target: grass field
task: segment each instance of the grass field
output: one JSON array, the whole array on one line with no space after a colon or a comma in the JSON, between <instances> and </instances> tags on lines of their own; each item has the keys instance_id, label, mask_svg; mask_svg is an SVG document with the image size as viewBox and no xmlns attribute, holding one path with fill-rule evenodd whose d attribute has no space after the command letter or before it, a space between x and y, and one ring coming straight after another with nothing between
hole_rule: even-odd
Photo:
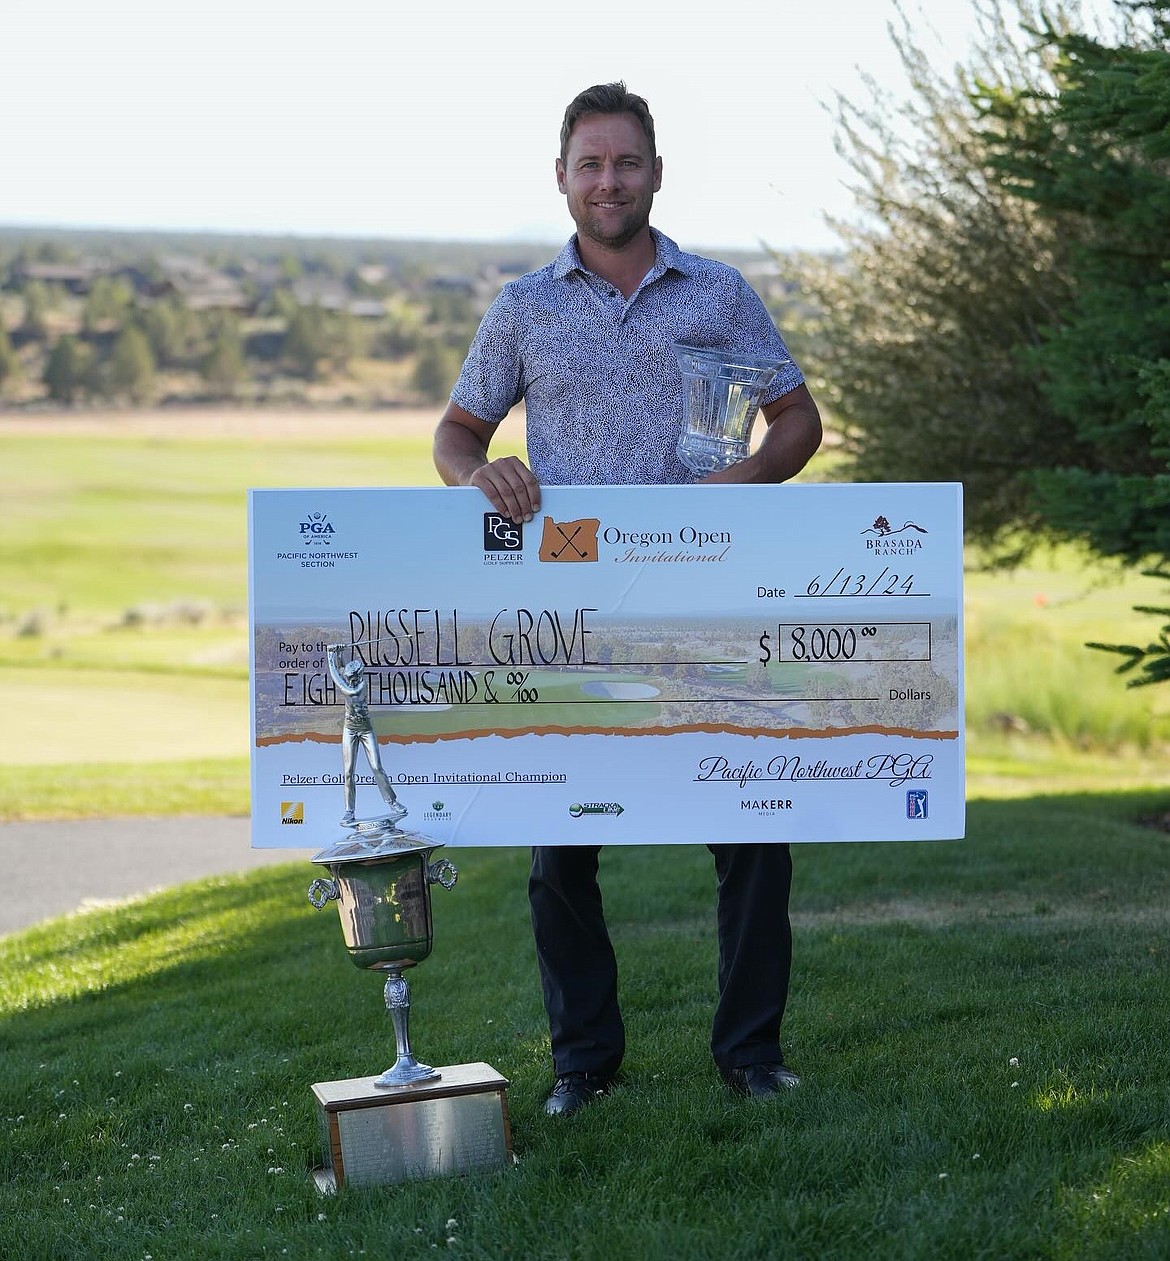
<instances>
[{"instance_id":1,"label":"grass field","mask_svg":"<svg viewBox=\"0 0 1170 1261\"><path fill-rule=\"evenodd\" d=\"M733 1099L718 1085L705 1048L714 986L713 876L701 847L607 849L603 876L631 1045L620 1089L568 1126L541 1117L549 1060L524 898L526 855L516 850L460 851L460 884L435 896L436 951L413 976L415 1050L434 1064L487 1060L507 1075L517 1166L499 1174L318 1198L306 1173L320 1156L310 1083L382 1071L394 1056L379 980L347 963L335 913L308 907L306 864L201 882L120 906L67 917L0 940L0 1255L47 1261L460 1256L614 1261L815 1258L819 1261L1161 1261L1170 1254L1170 1072L1165 1055L1170 848L1166 702L1154 690L1126 691L1084 639L1148 636L1129 606L1153 598L1143 581L1102 571L1064 550L1011 575L970 574L967 589L970 826L963 843L804 846L796 852L794 984L785 1047L806 1086L764 1107ZM0 419L8 527L0 551L0 818L247 811L244 487L248 485L430 484L430 420L386 415Z\"/></svg>"},{"instance_id":2,"label":"grass field","mask_svg":"<svg viewBox=\"0 0 1170 1261\"><path fill-rule=\"evenodd\" d=\"M1160 1261L1170 1254L1170 1069L1165 1054L1170 837L1139 822L1167 809L1165 793L1116 792L973 802L964 843L802 846L796 854L794 979L785 1046L806 1085L768 1105L736 1101L719 1086L705 1049L714 988L713 873L701 847L606 849L602 875L621 972L630 1051L614 1096L569 1123L550 1123L539 1111L549 1080L547 1046L524 898L526 857L519 851L459 851L456 889L435 892L435 953L412 974L414 1047L437 1065L486 1060L507 1076L517 1166L502 1173L317 1197L307 1172L321 1157L310 1084L383 1071L394 1055L379 979L347 962L336 914L307 905L308 865L213 880L0 938L0 1254L28 1261L451 1256L612 1261L815 1258L819 1261Z\"/></svg>"}]
</instances>

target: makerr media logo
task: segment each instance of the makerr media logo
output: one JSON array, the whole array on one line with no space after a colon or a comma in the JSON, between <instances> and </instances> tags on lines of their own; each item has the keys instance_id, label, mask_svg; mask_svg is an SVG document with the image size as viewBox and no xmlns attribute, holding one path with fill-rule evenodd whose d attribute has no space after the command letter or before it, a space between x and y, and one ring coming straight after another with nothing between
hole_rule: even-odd
<instances>
[{"instance_id":1,"label":"makerr media logo","mask_svg":"<svg viewBox=\"0 0 1170 1261\"><path fill-rule=\"evenodd\" d=\"M926 820L928 816L928 792L924 790L909 790L906 795L907 818L913 820Z\"/></svg>"},{"instance_id":2,"label":"makerr media logo","mask_svg":"<svg viewBox=\"0 0 1170 1261\"><path fill-rule=\"evenodd\" d=\"M599 519L589 518L568 522L557 522L546 515L543 519L543 529L538 558L544 562L598 562L598 547Z\"/></svg>"},{"instance_id":3,"label":"makerr media logo","mask_svg":"<svg viewBox=\"0 0 1170 1261\"><path fill-rule=\"evenodd\" d=\"M518 552L523 550L523 523L515 522L507 517L495 512L484 513L483 547L485 552Z\"/></svg>"},{"instance_id":4,"label":"makerr media logo","mask_svg":"<svg viewBox=\"0 0 1170 1261\"><path fill-rule=\"evenodd\" d=\"M281 802L281 825L304 825L304 807L303 802Z\"/></svg>"},{"instance_id":5,"label":"makerr media logo","mask_svg":"<svg viewBox=\"0 0 1170 1261\"><path fill-rule=\"evenodd\" d=\"M300 522L300 534L302 543L327 546L332 544L335 527L329 522L326 514L322 512L308 513L307 519Z\"/></svg>"}]
</instances>

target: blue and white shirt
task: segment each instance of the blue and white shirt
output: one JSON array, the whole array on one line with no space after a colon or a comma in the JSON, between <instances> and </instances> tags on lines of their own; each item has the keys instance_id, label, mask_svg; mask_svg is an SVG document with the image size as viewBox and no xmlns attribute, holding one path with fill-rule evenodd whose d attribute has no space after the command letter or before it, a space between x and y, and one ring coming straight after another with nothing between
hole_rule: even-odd
<instances>
[{"instance_id":1,"label":"blue and white shirt","mask_svg":"<svg viewBox=\"0 0 1170 1261\"><path fill-rule=\"evenodd\" d=\"M653 228L656 262L630 298L582 266L574 236L551 264L507 284L484 316L451 397L460 408L494 425L522 400L526 403L528 458L537 479L544 485L680 484L696 481L696 476L678 461L675 451L682 420L683 384L672 342L788 360L788 351L763 303L737 269L684 251ZM803 384L802 372L789 360L762 396L764 405Z\"/></svg>"}]
</instances>

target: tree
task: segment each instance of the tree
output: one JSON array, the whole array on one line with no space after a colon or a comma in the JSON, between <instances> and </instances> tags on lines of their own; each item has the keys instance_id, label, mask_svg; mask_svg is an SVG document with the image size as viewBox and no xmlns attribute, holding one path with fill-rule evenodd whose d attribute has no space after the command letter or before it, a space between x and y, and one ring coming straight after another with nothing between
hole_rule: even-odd
<instances>
[{"instance_id":1,"label":"tree","mask_svg":"<svg viewBox=\"0 0 1170 1261\"><path fill-rule=\"evenodd\" d=\"M38 340L46 340L49 334L47 315L49 303L49 293L47 287L38 280L28 280L23 287L24 316L20 331L27 337Z\"/></svg>"},{"instance_id":2,"label":"tree","mask_svg":"<svg viewBox=\"0 0 1170 1261\"><path fill-rule=\"evenodd\" d=\"M106 376L112 393L128 397L136 403L146 403L153 397L155 386L155 361L146 336L140 328L130 325L121 332L115 341L107 368Z\"/></svg>"},{"instance_id":3,"label":"tree","mask_svg":"<svg viewBox=\"0 0 1170 1261\"><path fill-rule=\"evenodd\" d=\"M1097 552L1135 562L1170 559L1170 45L1170 2L1141 4L1149 25L1127 27L1124 40L1113 47L1087 35L1044 27L1037 33L1055 56L1054 85L1046 91L985 88L981 95L991 167L1015 197L1034 207L1047 222L1073 225L1066 264L1072 284L1069 301L1045 328L1028 358L1055 415L1075 434L1081 459L1056 458L1033 479L1045 522L1064 536L1084 539Z\"/></svg>"},{"instance_id":4,"label":"tree","mask_svg":"<svg viewBox=\"0 0 1170 1261\"><path fill-rule=\"evenodd\" d=\"M894 37L915 97L898 110L875 86L868 108L838 102L839 147L852 166L861 220L834 225L846 248L841 258L804 261L802 287L819 301L824 313L801 349L843 435L849 475L858 480L962 480L968 537L1026 548L1027 530L1044 526L1031 476L1060 458L1079 464L1081 442L1069 420L1057 416L1021 351L1039 344L1042 330L1068 305L1070 291L1065 224L1042 215L988 172L980 113L971 99L977 80L1039 90L1051 85L1051 57L1024 46L998 0L983 0L979 7L983 51L974 65L946 78L916 44L908 20ZM1020 14L1035 16L1030 0L1019 0Z\"/></svg>"},{"instance_id":5,"label":"tree","mask_svg":"<svg viewBox=\"0 0 1170 1261\"><path fill-rule=\"evenodd\" d=\"M203 330L199 316L187 308L179 298L171 297L150 306L141 313L139 322L149 342L157 366L165 368L180 368L188 366L198 355L203 345Z\"/></svg>"},{"instance_id":6,"label":"tree","mask_svg":"<svg viewBox=\"0 0 1170 1261\"><path fill-rule=\"evenodd\" d=\"M1155 580L1170 580L1170 231L1170 3L1152 2L1134 6L1146 25L1130 24L1115 46L1078 32L1059 32L1048 25L1038 33L1058 57L1053 91L983 91L991 166L1013 192L1048 218L1077 224L1069 259L1073 296L1062 317L1043 330L1041 343L1030 356L1055 413L1070 425L1088 453L1080 463L1059 461L1035 476L1037 498L1049 527L1062 535L1085 540L1096 552L1134 562L1156 560L1143 574ZM1117 673L1130 675L1130 686L1170 682L1170 620L1147 645L1094 643L1088 646L1122 656ZM1170 607L1144 604L1134 611L1169 619Z\"/></svg>"},{"instance_id":7,"label":"tree","mask_svg":"<svg viewBox=\"0 0 1170 1261\"><path fill-rule=\"evenodd\" d=\"M73 402L91 387L93 367L93 357L88 347L76 337L66 334L58 339L48 357L43 374L44 383L52 400L68 404Z\"/></svg>"},{"instance_id":8,"label":"tree","mask_svg":"<svg viewBox=\"0 0 1170 1261\"><path fill-rule=\"evenodd\" d=\"M322 365L329 358L331 343L327 323L327 313L317 304L305 307L297 307L292 313L282 347L283 355L297 373L308 380L316 380L322 373Z\"/></svg>"},{"instance_id":9,"label":"tree","mask_svg":"<svg viewBox=\"0 0 1170 1261\"><path fill-rule=\"evenodd\" d=\"M93 334L105 329L121 325L133 305L134 293L126 283L118 279L102 276L95 280L86 298L82 314L83 328L87 334Z\"/></svg>"},{"instance_id":10,"label":"tree","mask_svg":"<svg viewBox=\"0 0 1170 1261\"><path fill-rule=\"evenodd\" d=\"M447 398L458 376L462 359L458 352L446 344L439 337L428 337L420 349L412 375L412 385L427 402L441 401Z\"/></svg>"},{"instance_id":11,"label":"tree","mask_svg":"<svg viewBox=\"0 0 1170 1261\"><path fill-rule=\"evenodd\" d=\"M245 360L238 328L234 321L225 320L215 334L211 347L200 364L201 375L214 394L222 396L232 394L246 374Z\"/></svg>"},{"instance_id":12,"label":"tree","mask_svg":"<svg viewBox=\"0 0 1170 1261\"><path fill-rule=\"evenodd\" d=\"M6 385L14 380L19 376L20 364L4 324L0 321L0 393Z\"/></svg>"}]
</instances>

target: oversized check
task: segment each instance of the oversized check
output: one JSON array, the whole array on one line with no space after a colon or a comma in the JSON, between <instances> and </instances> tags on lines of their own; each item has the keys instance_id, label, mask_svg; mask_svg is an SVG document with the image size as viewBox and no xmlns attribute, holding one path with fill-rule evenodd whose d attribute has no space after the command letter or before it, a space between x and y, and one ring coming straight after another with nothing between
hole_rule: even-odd
<instances>
[{"instance_id":1,"label":"oversized check","mask_svg":"<svg viewBox=\"0 0 1170 1261\"><path fill-rule=\"evenodd\" d=\"M342 660L362 662L382 765L409 816L405 824L449 845L850 841L959 838L964 832L961 488L953 483L545 488L538 518L521 526L494 512L480 491L468 488L256 490L249 495L253 845L322 846L336 837L343 808L341 742L345 705L326 665L327 645L342 644ZM376 815L383 804L369 766L358 756L357 814Z\"/></svg>"}]
</instances>

